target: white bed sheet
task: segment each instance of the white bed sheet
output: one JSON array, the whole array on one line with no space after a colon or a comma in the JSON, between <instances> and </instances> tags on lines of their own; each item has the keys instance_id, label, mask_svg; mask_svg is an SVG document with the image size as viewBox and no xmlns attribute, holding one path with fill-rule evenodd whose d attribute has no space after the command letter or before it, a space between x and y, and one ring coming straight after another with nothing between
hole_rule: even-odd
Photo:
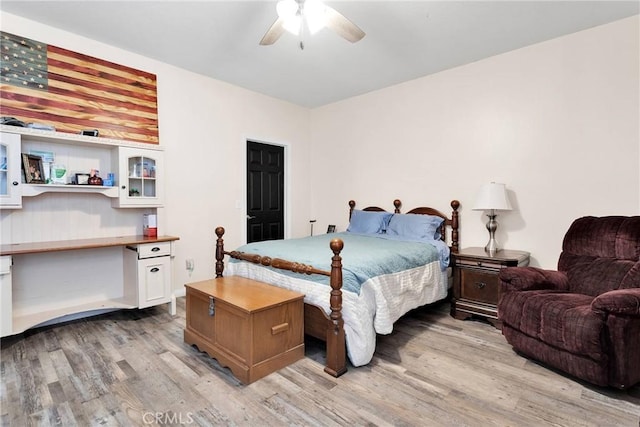
<instances>
[{"instance_id":1,"label":"white bed sheet","mask_svg":"<svg viewBox=\"0 0 640 427\"><path fill-rule=\"evenodd\" d=\"M379 276L368 280L362 286L360 295L343 290L342 294L343 302L342 314L344 323L348 358L355 367L369 364L375 351L376 334L390 334L393 330L393 323L410 310L445 298L449 285L449 269L442 271L438 260L423 266L391 274ZM236 275L272 284L305 294L305 302L321 307L329 316L330 312L329 302L331 287L306 280L302 274L299 278L283 274L271 269L245 261L226 263L226 275Z\"/></svg>"}]
</instances>

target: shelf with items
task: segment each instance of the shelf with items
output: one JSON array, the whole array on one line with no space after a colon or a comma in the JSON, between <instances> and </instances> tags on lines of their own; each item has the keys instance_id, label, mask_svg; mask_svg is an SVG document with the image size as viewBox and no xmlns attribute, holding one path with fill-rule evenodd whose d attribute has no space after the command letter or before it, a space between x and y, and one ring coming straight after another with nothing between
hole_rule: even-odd
<instances>
[{"instance_id":1,"label":"shelf with items","mask_svg":"<svg viewBox=\"0 0 640 427\"><path fill-rule=\"evenodd\" d=\"M0 205L4 208L22 208L22 197L32 197L47 193L74 193L101 194L114 200L111 206L121 208L159 207L163 205L161 176L163 164L163 149L157 145L128 142L103 138L13 127L2 125L0 129L2 137L0 141L0 161L6 158L6 166L0 172ZM28 183L21 171L22 153L41 156L42 160L41 173L46 183ZM86 178L90 171L102 171L103 180L109 175L112 186L102 185L77 185L79 177Z\"/></svg>"},{"instance_id":2,"label":"shelf with items","mask_svg":"<svg viewBox=\"0 0 640 427\"><path fill-rule=\"evenodd\" d=\"M110 186L82 185L47 184L23 184L22 189L22 197L32 197L47 193L55 192L70 193L83 193L100 194L110 198L117 198L119 194L118 188Z\"/></svg>"},{"instance_id":3,"label":"shelf with items","mask_svg":"<svg viewBox=\"0 0 640 427\"><path fill-rule=\"evenodd\" d=\"M152 148L156 150L163 150L159 145L100 137L87 136L83 135L44 130L4 125L0 125L0 132L5 132L23 136L23 139L40 142L61 144L59 143L70 144L75 146L102 147L116 147L120 146L136 148L143 148L147 149Z\"/></svg>"}]
</instances>

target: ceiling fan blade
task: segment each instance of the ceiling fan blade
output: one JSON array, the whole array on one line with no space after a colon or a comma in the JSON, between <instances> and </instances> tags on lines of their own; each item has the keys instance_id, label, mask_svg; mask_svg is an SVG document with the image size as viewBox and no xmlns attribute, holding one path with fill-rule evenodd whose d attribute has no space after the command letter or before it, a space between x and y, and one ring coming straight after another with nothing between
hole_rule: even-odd
<instances>
[{"instance_id":1,"label":"ceiling fan blade","mask_svg":"<svg viewBox=\"0 0 640 427\"><path fill-rule=\"evenodd\" d=\"M284 21L282 18L278 18L267 31L263 37L259 44L262 45L270 45L276 42L285 31L284 25Z\"/></svg>"},{"instance_id":2,"label":"ceiling fan blade","mask_svg":"<svg viewBox=\"0 0 640 427\"><path fill-rule=\"evenodd\" d=\"M362 39L366 34L356 25L334 9L326 5L326 12L327 17L326 26L342 37L351 42L354 43Z\"/></svg>"}]
</instances>

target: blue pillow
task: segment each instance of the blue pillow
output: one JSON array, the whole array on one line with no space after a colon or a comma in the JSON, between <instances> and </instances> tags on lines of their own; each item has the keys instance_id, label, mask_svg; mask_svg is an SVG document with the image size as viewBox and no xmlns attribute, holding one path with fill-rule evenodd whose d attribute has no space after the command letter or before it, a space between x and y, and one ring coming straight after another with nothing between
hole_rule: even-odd
<instances>
[{"instance_id":1,"label":"blue pillow","mask_svg":"<svg viewBox=\"0 0 640 427\"><path fill-rule=\"evenodd\" d=\"M395 214L391 219L386 234L402 236L414 239L425 240L438 240L441 238L440 229L444 219L438 216L415 214Z\"/></svg>"},{"instance_id":2,"label":"blue pillow","mask_svg":"<svg viewBox=\"0 0 640 427\"><path fill-rule=\"evenodd\" d=\"M366 211L354 210L352 213L349 226L347 230L349 232L364 234L374 234L383 233L386 229L392 214L387 212Z\"/></svg>"}]
</instances>

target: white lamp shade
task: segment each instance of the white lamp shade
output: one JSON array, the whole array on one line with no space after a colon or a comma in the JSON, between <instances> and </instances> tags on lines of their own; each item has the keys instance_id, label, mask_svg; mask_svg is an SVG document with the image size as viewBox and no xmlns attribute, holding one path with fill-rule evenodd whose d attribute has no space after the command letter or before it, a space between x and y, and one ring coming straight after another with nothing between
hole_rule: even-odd
<instances>
[{"instance_id":1,"label":"white lamp shade","mask_svg":"<svg viewBox=\"0 0 640 427\"><path fill-rule=\"evenodd\" d=\"M505 184L492 182L488 184L483 185L480 190L474 206L472 210L512 210L506 191Z\"/></svg>"}]
</instances>

